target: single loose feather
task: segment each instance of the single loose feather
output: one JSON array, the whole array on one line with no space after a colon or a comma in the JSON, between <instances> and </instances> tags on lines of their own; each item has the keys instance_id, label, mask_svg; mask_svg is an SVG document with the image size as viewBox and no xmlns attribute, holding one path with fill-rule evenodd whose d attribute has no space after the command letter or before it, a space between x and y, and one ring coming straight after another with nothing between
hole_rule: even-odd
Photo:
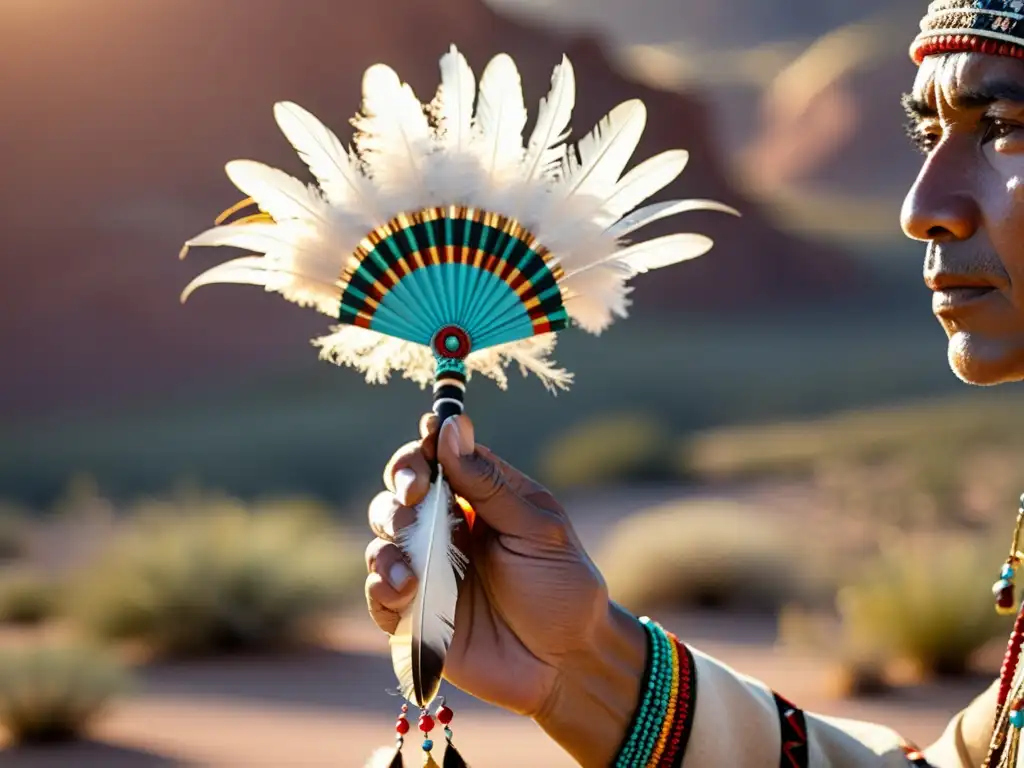
<instances>
[{"instance_id":1,"label":"single loose feather","mask_svg":"<svg viewBox=\"0 0 1024 768\"><path fill-rule=\"evenodd\" d=\"M418 508L415 522L400 531L397 542L407 556L411 568L419 583L412 605L403 615L390 641L393 663L403 695L420 708L427 707L437 694L443 673L444 661L454 633L454 621L459 582L464 576L468 559L452 542L452 530L458 519L453 513L453 495L439 466L438 475Z\"/></svg>"}]
</instances>

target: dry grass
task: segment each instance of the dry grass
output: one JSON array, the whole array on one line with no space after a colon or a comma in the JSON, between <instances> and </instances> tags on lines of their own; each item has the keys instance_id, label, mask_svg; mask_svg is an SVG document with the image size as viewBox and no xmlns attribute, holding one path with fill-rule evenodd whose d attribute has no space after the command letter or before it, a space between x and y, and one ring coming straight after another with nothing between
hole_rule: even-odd
<instances>
[{"instance_id":1,"label":"dry grass","mask_svg":"<svg viewBox=\"0 0 1024 768\"><path fill-rule=\"evenodd\" d=\"M74 615L91 634L111 641L133 640L162 655L208 654L225 651L273 648L304 637L317 626L317 621L357 594L359 554L343 546L339 533L328 519L308 509L274 506L254 511L230 501L194 500L187 509L173 504L152 504L135 515L102 558L87 572L76 594Z\"/></svg>"},{"instance_id":2,"label":"dry grass","mask_svg":"<svg viewBox=\"0 0 1024 768\"><path fill-rule=\"evenodd\" d=\"M7 732L9 741L18 744L49 743L74 740L83 736L112 700L130 689L130 678L124 668L107 653L88 646L36 646L30 647L0 649L0 723Z\"/></svg>"},{"instance_id":3,"label":"dry grass","mask_svg":"<svg viewBox=\"0 0 1024 768\"><path fill-rule=\"evenodd\" d=\"M614 599L636 612L698 608L722 608L773 612L795 597L802 596L808 584L818 580L808 579L794 553L792 536L755 509L727 502L672 503L624 519L607 538L608 543L597 559Z\"/></svg>"},{"instance_id":4,"label":"dry grass","mask_svg":"<svg viewBox=\"0 0 1024 768\"><path fill-rule=\"evenodd\" d=\"M37 625L55 617L62 608L63 589L61 584L40 574L29 571L16 571L0 576L0 624Z\"/></svg>"}]
</instances>

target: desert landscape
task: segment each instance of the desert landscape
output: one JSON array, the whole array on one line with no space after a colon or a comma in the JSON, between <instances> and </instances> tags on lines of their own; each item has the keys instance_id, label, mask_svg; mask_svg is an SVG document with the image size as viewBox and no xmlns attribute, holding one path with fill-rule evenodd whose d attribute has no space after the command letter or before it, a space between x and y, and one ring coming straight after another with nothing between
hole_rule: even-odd
<instances>
[{"instance_id":1,"label":"desert landscape","mask_svg":"<svg viewBox=\"0 0 1024 768\"><path fill-rule=\"evenodd\" d=\"M653 615L693 646L770 685L809 711L882 723L926 745L997 673L1007 631L990 598L1024 482L1024 408L1016 389L970 391L951 375L921 279L921 251L899 233L898 205L920 162L905 140L898 100L914 73L905 51L923 4L769 0L601 2L527 0L345 1L52 0L0 3L0 92L8 111L0 144L0 699L0 767L76 768L361 766L376 748L390 743L397 702L387 644L366 615L363 592L366 509L391 451L411 438L431 396L404 380L377 387L319 360L307 340L325 332L324 318L247 287L227 288L179 304L180 289L211 263L205 253L177 259L181 245L237 200L223 165L242 156L307 173L273 123L272 104L292 99L343 133L358 104L361 73L376 61L391 63L425 99L436 85L438 57L454 41L477 71L498 51L518 61L532 111L563 53L573 61L578 87L573 140L620 100L641 98L650 114L638 157L678 146L691 153L685 172L664 194L722 201L744 214L687 213L686 227L716 240L707 257L636 280L630 317L598 338L570 331L560 336L556 356L577 381L557 398L515 373L507 390L474 381L466 397L480 440L556 492L617 600L634 613ZM573 764L533 723L447 689L457 745L475 767Z\"/></svg>"}]
</instances>

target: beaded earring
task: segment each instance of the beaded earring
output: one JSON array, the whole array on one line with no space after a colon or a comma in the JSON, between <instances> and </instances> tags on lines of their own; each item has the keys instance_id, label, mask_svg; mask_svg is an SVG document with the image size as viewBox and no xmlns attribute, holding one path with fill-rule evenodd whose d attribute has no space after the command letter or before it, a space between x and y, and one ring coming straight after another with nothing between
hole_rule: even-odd
<instances>
[{"instance_id":1,"label":"beaded earring","mask_svg":"<svg viewBox=\"0 0 1024 768\"><path fill-rule=\"evenodd\" d=\"M1024 516L1024 496L1022 496L1017 516L1009 554L1000 572L1000 578L993 585L992 590L996 601L995 606L997 612L1001 615L1011 615L1016 612L1015 578L1022 559L1022 554L1019 550L1019 542Z\"/></svg>"}]
</instances>

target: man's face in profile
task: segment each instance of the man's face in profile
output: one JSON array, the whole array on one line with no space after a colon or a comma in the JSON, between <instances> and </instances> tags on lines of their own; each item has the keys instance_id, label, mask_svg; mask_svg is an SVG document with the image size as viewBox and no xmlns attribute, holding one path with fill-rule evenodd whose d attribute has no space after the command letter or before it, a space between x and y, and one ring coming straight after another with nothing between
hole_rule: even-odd
<instances>
[{"instance_id":1,"label":"man's face in profile","mask_svg":"<svg viewBox=\"0 0 1024 768\"><path fill-rule=\"evenodd\" d=\"M1024 379L1024 60L969 52L925 57L919 69L912 93L904 97L912 138L924 154L923 166L903 205L902 226L908 237L928 243L923 276L933 295L933 311L949 337L948 357L953 370L966 382L985 385Z\"/></svg>"}]
</instances>

